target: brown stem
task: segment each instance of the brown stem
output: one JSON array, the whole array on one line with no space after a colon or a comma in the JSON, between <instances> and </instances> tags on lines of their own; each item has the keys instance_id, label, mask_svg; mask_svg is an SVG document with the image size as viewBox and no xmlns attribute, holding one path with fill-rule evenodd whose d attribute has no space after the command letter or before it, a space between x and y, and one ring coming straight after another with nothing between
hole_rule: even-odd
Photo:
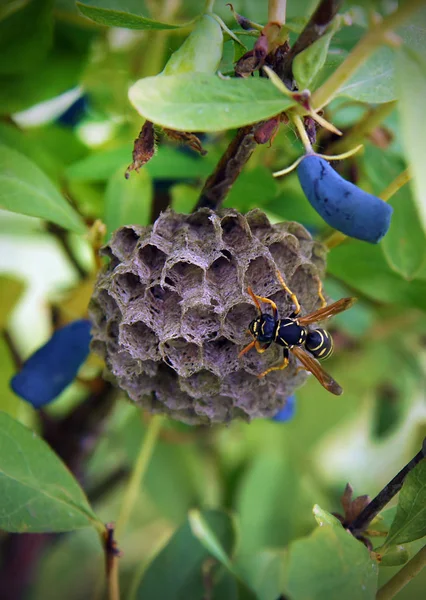
<instances>
[{"instance_id":1,"label":"brown stem","mask_svg":"<svg viewBox=\"0 0 426 600\"><path fill-rule=\"evenodd\" d=\"M232 186L253 153L257 145L255 134L258 124L240 128L217 165L214 171L207 180L201 192L200 197L194 210L201 208L209 208L212 210L217 210L229 192Z\"/></svg>"},{"instance_id":2,"label":"brown stem","mask_svg":"<svg viewBox=\"0 0 426 600\"><path fill-rule=\"evenodd\" d=\"M81 266L76 258L69 242L68 234L66 230L59 226L53 223L49 223L47 227L48 231L54 235L57 240L67 256L69 260L76 270L80 278L83 279L88 275L82 266Z\"/></svg>"},{"instance_id":3,"label":"brown stem","mask_svg":"<svg viewBox=\"0 0 426 600\"><path fill-rule=\"evenodd\" d=\"M356 537L362 534L371 522L383 508L400 490L407 475L419 462L425 458L426 454L426 438L425 438L422 449L381 491L365 508L348 527L352 534Z\"/></svg>"},{"instance_id":4,"label":"brown stem","mask_svg":"<svg viewBox=\"0 0 426 600\"><path fill-rule=\"evenodd\" d=\"M321 0L318 6L289 52L286 55L282 63L281 70L278 74L290 90L294 88L292 73L292 64L295 57L323 36L343 3L343 0Z\"/></svg>"}]
</instances>

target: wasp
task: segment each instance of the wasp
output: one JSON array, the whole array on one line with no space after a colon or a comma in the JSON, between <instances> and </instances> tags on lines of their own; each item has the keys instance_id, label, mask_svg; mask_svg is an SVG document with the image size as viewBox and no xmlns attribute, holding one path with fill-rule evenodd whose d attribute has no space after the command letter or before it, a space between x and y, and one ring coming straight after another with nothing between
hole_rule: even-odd
<instances>
[{"instance_id":1,"label":"wasp","mask_svg":"<svg viewBox=\"0 0 426 600\"><path fill-rule=\"evenodd\" d=\"M343 391L339 384L322 368L318 361L328 358L333 353L333 339L327 330L319 328L309 329L310 325L330 318L350 308L357 299L349 297L343 298L328 306L322 292L322 284L318 278L318 294L321 301L321 308L306 316L300 317L300 304L295 294L288 287L277 270L277 277L282 287L292 300L294 307L293 311L287 318L279 318L277 306L271 299L256 295L249 286L247 290L260 314L249 325L249 331L254 339L239 354L239 358L254 347L260 353L265 352L273 342L283 347L283 362L279 365L271 367L258 375L260 379L272 371L285 369L289 363L289 352L291 351L302 364L302 368L312 373L324 388L335 395L340 395ZM261 302L271 305L272 315L262 312Z\"/></svg>"}]
</instances>

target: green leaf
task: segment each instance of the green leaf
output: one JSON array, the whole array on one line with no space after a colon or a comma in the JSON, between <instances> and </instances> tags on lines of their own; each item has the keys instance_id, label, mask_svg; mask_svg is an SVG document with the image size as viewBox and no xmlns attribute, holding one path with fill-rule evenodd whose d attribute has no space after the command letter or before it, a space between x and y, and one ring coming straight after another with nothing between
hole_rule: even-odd
<instances>
[{"instance_id":1,"label":"green leaf","mask_svg":"<svg viewBox=\"0 0 426 600\"><path fill-rule=\"evenodd\" d=\"M240 127L271 117L285 110L295 103L284 95L267 79L234 79L224 80L215 75L208 75L196 73L171 76L160 76L144 78L136 82L129 90L129 99L138 112L147 119L161 126L184 131L215 131Z\"/></svg>"},{"instance_id":2,"label":"green leaf","mask_svg":"<svg viewBox=\"0 0 426 600\"><path fill-rule=\"evenodd\" d=\"M237 509L239 517L241 534L241 546L245 552L253 552L262 547L283 546L291 540L294 535L297 524L297 520L301 518L301 509L295 518L295 512L300 508L299 489L299 478L286 458L282 453L266 452L258 455L243 479L237 501ZM287 490L292 490L290 495Z\"/></svg>"},{"instance_id":3,"label":"green leaf","mask_svg":"<svg viewBox=\"0 0 426 600\"><path fill-rule=\"evenodd\" d=\"M309 537L295 541L290 546L288 564L286 592L294 600L339 600L343 598L347 600L371 600L376 596L378 567L377 563L372 559L366 547L349 533L340 524L328 524L324 521L323 525L315 530Z\"/></svg>"},{"instance_id":4,"label":"green leaf","mask_svg":"<svg viewBox=\"0 0 426 600\"><path fill-rule=\"evenodd\" d=\"M114 27L119 27L140 30L164 30L177 29L184 26L165 23L150 19L144 16L140 10L141 4L140 0L127 0L126 4L127 10L123 9L123 3L118 0L87 0L84 2L75 2L78 8L84 16L99 24Z\"/></svg>"},{"instance_id":5,"label":"green leaf","mask_svg":"<svg viewBox=\"0 0 426 600\"><path fill-rule=\"evenodd\" d=\"M408 280L413 279L417 274L425 263L426 259L426 234L419 221L418 215L409 186L405 185L390 201L394 209L390 228L383 240L382 245L385 256L390 266L403 277Z\"/></svg>"},{"instance_id":6,"label":"green leaf","mask_svg":"<svg viewBox=\"0 0 426 600\"><path fill-rule=\"evenodd\" d=\"M395 271L391 270L385 259L381 245L369 245L362 242L355 242L351 241L335 248L328 255L328 272L346 283L352 288L360 291L368 297L387 304L392 303L404 306L409 306L425 310L426 281L418 279L409 282L398 275Z\"/></svg>"},{"instance_id":7,"label":"green leaf","mask_svg":"<svg viewBox=\"0 0 426 600\"><path fill-rule=\"evenodd\" d=\"M413 176L412 187L417 210L422 226L426 231L426 170L424 166L424 157L426 153L426 137L424 125L424 99L426 95L426 59L408 48L398 53L396 64L397 68L397 85L399 93L399 108L402 139Z\"/></svg>"},{"instance_id":8,"label":"green leaf","mask_svg":"<svg viewBox=\"0 0 426 600\"><path fill-rule=\"evenodd\" d=\"M213 556L231 572L234 574L234 568L226 552L214 533L209 526L198 509L194 509L189 512L188 518L191 528L193 534L209 552Z\"/></svg>"},{"instance_id":9,"label":"green leaf","mask_svg":"<svg viewBox=\"0 0 426 600\"><path fill-rule=\"evenodd\" d=\"M393 546L381 557L380 564L382 566L397 566L405 564L410 558L410 554L406 547L401 545Z\"/></svg>"},{"instance_id":10,"label":"green leaf","mask_svg":"<svg viewBox=\"0 0 426 600\"><path fill-rule=\"evenodd\" d=\"M152 182L147 170L143 169L138 173L133 174L129 179L125 179L121 168L110 179L106 188L104 221L107 227L107 236L109 237L114 230L121 226L134 224L141 225L147 225L150 219L152 199Z\"/></svg>"},{"instance_id":11,"label":"green leaf","mask_svg":"<svg viewBox=\"0 0 426 600\"><path fill-rule=\"evenodd\" d=\"M10 532L52 532L69 531L93 525L98 528L103 527L90 507L82 489L64 465L45 442L34 433L4 413L0 411L0 528Z\"/></svg>"},{"instance_id":12,"label":"green leaf","mask_svg":"<svg viewBox=\"0 0 426 600\"><path fill-rule=\"evenodd\" d=\"M209 157L199 158L182 153L178 148L172 148L168 146L160 146L152 159L143 167L142 171L146 169L153 179L160 180L168 179L173 180L204 178L210 173L214 166L214 159ZM100 151L71 165L66 172L68 177L73 180L84 181L105 181L110 177L112 171L116 171L120 166L123 170L123 175L132 158L132 145L127 145L114 149Z\"/></svg>"},{"instance_id":13,"label":"green leaf","mask_svg":"<svg viewBox=\"0 0 426 600\"><path fill-rule=\"evenodd\" d=\"M244 580L250 588L254 590L259 600L269 600L279 598L284 589L285 579L285 569L288 550L262 550L255 553L247 555L243 554L237 557L236 562L236 567Z\"/></svg>"},{"instance_id":14,"label":"green leaf","mask_svg":"<svg viewBox=\"0 0 426 600\"><path fill-rule=\"evenodd\" d=\"M426 460L423 459L407 476L402 487L399 497L396 515L382 548L377 551L384 553L386 549L392 546L416 540L426 535Z\"/></svg>"},{"instance_id":15,"label":"green leaf","mask_svg":"<svg viewBox=\"0 0 426 600\"><path fill-rule=\"evenodd\" d=\"M394 51L386 47L381 47L358 69L354 76L339 89L337 96L345 96L362 102L371 103L382 103L389 102L396 99L395 83L394 78Z\"/></svg>"},{"instance_id":16,"label":"green leaf","mask_svg":"<svg viewBox=\"0 0 426 600\"><path fill-rule=\"evenodd\" d=\"M246 212L261 205L265 205L268 201L274 198L277 194L277 181L273 178L270 170L261 165L258 165L249 170L245 169L237 179L224 203L224 207L232 207L242 212Z\"/></svg>"},{"instance_id":17,"label":"green leaf","mask_svg":"<svg viewBox=\"0 0 426 600\"><path fill-rule=\"evenodd\" d=\"M303 51L296 56L293 62L293 73L299 89L304 89L309 88L311 84L314 80L317 74L323 67L327 57L330 42L335 32L331 31L309 46Z\"/></svg>"},{"instance_id":18,"label":"green leaf","mask_svg":"<svg viewBox=\"0 0 426 600\"><path fill-rule=\"evenodd\" d=\"M185 598L203 598L204 588L202 566L210 554L193 534L188 519L174 534L168 543L153 560L146 570L137 591L136 598L167 598L167 600L181 600ZM210 510L200 513L227 555L232 554L235 543L235 533L231 517L222 512Z\"/></svg>"},{"instance_id":19,"label":"green leaf","mask_svg":"<svg viewBox=\"0 0 426 600\"><path fill-rule=\"evenodd\" d=\"M0 21L0 74L9 74L30 71L38 61L42 60L48 51L53 39L53 0L31 0L23 3L19 10L14 11L6 18Z\"/></svg>"},{"instance_id":20,"label":"green leaf","mask_svg":"<svg viewBox=\"0 0 426 600\"><path fill-rule=\"evenodd\" d=\"M48 220L78 233L84 233L87 229L79 216L67 202L48 178L34 163L18 152L0 144L0 208L15 212Z\"/></svg>"}]
</instances>

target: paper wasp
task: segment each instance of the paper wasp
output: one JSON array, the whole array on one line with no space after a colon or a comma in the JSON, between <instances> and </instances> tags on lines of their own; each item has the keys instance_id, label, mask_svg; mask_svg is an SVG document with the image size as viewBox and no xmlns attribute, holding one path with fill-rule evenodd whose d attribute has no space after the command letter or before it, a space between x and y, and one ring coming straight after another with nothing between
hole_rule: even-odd
<instances>
[{"instance_id":1,"label":"paper wasp","mask_svg":"<svg viewBox=\"0 0 426 600\"><path fill-rule=\"evenodd\" d=\"M300 362L305 370L311 372L325 389L336 395L340 395L343 391L339 384L329 375L324 370L317 360L326 360L333 352L333 341L331 335L323 328L310 329L309 325L328 319L350 308L355 302L356 298L347 297L327 306L323 295L320 279L318 293L322 304L321 308L310 314L302 317L298 316L301 310L299 302L295 294L288 287L277 270L277 277L283 288L292 299L294 306L294 311L287 318L279 318L277 306L272 300L255 294L249 286L248 291L259 312L259 316L252 320L249 326L249 330L254 340L239 353L239 358L254 347L259 353L263 353L274 342L283 347L283 361L280 365L272 367L258 375L259 379L274 370L285 369L289 362L289 350L293 353ZM271 305L273 315L262 312L261 302Z\"/></svg>"}]
</instances>

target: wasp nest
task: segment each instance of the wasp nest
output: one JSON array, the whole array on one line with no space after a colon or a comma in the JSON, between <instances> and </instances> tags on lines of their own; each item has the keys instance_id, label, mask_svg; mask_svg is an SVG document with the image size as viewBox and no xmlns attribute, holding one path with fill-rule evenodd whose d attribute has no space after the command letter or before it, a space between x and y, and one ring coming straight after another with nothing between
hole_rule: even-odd
<instances>
[{"instance_id":1,"label":"wasp nest","mask_svg":"<svg viewBox=\"0 0 426 600\"><path fill-rule=\"evenodd\" d=\"M92 349L104 358L108 374L138 404L154 413L165 413L176 419L193 424L205 424L230 421L235 418L271 417L285 405L286 400L305 380L306 372L296 372L297 366L294 356L285 370L272 372L260 380L257 375L269 367L282 361L282 349L275 344L262 354L252 350L239 359L238 352L252 340L246 329L258 312L246 290L249 285L256 294L275 300L281 317L292 313L291 301L275 276L278 269L291 289L297 294L304 314L318 308L318 278L324 272L324 248L299 224L291 222L272 225L261 211L255 210L244 216L234 210L213 211L202 209L188 216L168 211L162 214L153 226L145 227L135 225L119 228L101 252L109 258L109 263L100 274L90 306L90 313L93 324Z\"/></svg>"}]
</instances>

